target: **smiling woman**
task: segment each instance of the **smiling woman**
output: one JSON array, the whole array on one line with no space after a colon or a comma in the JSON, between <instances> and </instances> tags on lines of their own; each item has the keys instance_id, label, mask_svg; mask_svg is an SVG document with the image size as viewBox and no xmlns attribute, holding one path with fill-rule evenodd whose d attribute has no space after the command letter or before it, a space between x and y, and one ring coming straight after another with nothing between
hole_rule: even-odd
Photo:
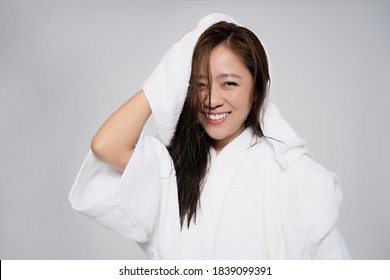
<instances>
[{"instance_id":1,"label":"smiling woman","mask_svg":"<svg viewBox=\"0 0 390 280\"><path fill-rule=\"evenodd\" d=\"M338 259L349 258L349 254L335 224L342 197L338 177L311 159L303 139L299 138L294 131L280 115L274 104L266 102L269 84L268 61L263 47L256 35L246 28L239 26L230 16L213 14L202 19L194 29L188 33L168 51L152 74L145 82L142 90L116 111L102 126L92 140L91 151L84 162L71 191L70 200L75 209L118 234L137 241L143 250L153 259ZM157 138L144 134L143 128L151 113L155 117L159 134Z\"/></svg>"}]
</instances>

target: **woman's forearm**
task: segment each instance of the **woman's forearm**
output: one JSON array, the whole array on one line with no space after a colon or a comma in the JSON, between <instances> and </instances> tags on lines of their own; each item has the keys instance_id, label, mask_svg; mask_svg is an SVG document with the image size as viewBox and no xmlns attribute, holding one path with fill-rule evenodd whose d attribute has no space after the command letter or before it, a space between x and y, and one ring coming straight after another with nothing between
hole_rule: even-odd
<instances>
[{"instance_id":1,"label":"woman's forearm","mask_svg":"<svg viewBox=\"0 0 390 280\"><path fill-rule=\"evenodd\" d=\"M119 171L123 172L128 162L131 157L138 139L145 124L151 114L151 109L142 89L112 114L104 123L93 138L91 144L91 149L95 156Z\"/></svg>"}]
</instances>

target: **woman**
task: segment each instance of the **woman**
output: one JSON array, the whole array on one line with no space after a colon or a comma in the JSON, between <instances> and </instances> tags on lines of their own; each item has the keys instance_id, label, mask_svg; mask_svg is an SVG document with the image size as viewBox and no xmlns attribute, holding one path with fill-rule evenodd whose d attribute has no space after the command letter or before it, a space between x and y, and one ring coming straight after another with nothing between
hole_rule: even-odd
<instances>
[{"instance_id":1,"label":"woman","mask_svg":"<svg viewBox=\"0 0 390 280\"><path fill-rule=\"evenodd\" d=\"M72 207L118 234L135 240L152 259L337 259L350 258L345 245L335 226L342 195L338 185L338 178L311 159L305 144L280 116L273 103L266 106L269 83L268 64L265 51L257 37L250 30L239 26L230 17L220 14L212 14L201 20L198 25L171 48L145 83L143 89L116 111L103 125L92 140L92 151L87 157L77 177L70 196ZM159 134L157 138L146 135L141 131L152 112L156 120Z\"/></svg>"}]
</instances>

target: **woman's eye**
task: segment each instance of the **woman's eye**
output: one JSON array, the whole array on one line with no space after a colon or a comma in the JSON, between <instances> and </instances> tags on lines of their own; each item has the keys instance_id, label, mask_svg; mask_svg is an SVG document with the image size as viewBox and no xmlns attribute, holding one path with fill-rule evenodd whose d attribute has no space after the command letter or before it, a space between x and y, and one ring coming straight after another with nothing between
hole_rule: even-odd
<instances>
[{"instance_id":1,"label":"woman's eye","mask_svg":"<svg viewBox=\"0 0 390 280\"><path fill-rule=\"evenodd\" d=\"M235 82L229 81L226 82L222 85L231 86L235 86L239 85Z\"/></svg>"},{"instance_id":2,"label":"woman's eye","mask_svg":"<svg viewBox=\"0 0 390 280\"><path fill-rule=\"evenodd\" d=\"M206 88L206 84L202 83L198 83L197 86L200 90L201 89Z\"/></svg>"}]
</instances>

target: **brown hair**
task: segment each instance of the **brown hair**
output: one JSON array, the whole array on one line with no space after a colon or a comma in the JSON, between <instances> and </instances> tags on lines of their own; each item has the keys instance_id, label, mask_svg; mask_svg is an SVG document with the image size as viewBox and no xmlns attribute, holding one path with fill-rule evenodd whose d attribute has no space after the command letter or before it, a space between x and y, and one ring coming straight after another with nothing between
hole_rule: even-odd
<instances>
[{"instance_id":1,"label":"brown hair","mask_svg":"<svg viewBox=\"0 0 390 280\"><path fill-rule=\"evenodd\" d=\"M264 136L260 123L261 112L268 93L270 80L268 68L268 61L266 53L261 43L255 34L246 28L222 21L211 26L200 36L193 53L191 77L186 100L178 122L174 136L168 148L174 163L178 190L179 207L181 228L186 221L188 228L192 220L196 223L196 215L204 180L208 170L208 164L210 157L209 151L212 140L205 132L198 119L198 113L203 105L198 101L198 87L197 78L204 69L208 81L207 84L209 93L211 88L211 79L209 62L211 53L217 46L223 45L233 51L241 60L253 77L253 86L254 102L250 112L245 122L245 127L252 127L258 137Z\"/></svg>"}]
</instances>

